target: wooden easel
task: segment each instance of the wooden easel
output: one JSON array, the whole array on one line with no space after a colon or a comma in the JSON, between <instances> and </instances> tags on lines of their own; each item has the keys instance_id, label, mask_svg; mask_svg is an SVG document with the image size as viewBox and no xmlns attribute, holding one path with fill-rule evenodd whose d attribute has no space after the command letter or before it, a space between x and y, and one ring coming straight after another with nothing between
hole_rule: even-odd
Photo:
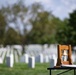
<instances>
[{"instance_id":1,"label":"wooden easel","mask_svg":"<svg viewBox=\"0 0 76 75\"><path fill-rule=\"evenodd\" d=\"M71 53L72 55L71 49L71 45L58 45L58 55L56 67L58 67L62 65L62 64L67 65L71 65L72 64ZM67 57L67 59L64 58Z\"/></svg>"}]
</instances>

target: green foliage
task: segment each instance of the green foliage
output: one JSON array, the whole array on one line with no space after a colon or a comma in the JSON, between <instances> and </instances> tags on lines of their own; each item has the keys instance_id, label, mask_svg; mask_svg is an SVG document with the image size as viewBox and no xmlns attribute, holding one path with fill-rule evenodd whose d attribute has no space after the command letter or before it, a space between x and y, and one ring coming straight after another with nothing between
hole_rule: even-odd
<instances>
[{"instance_id":1,"label":"green foliage","mask_svg":"<svg viewBox=\"0 0 76 75\"><path fill-rule=\"evenodd\" d=\"M66 20L62 21L60 19L53 16L52 13L48 12L49 11L44 11L44 10L41 4L39 3L32 4L31 6L27 7L24 5L23 1L19 0L21 1L18 1L18 3L11 5L13 6L8 5L8 7L2 7L2 9L0 11L0 44L6 44L4 45L11 44L9 45L16 44L22 44L23 47L26 44L46 44L44 43L50 44L52 43L69 44L75 45L76 43L76 39L75 41L76 35L76 24L75 26L76 22L76 11L72 12L74 13L68 14L70 15L69 19L64 19ZM30 25L32 26L32 28L29 32L27 29L27 26ZM11 28L10 29L11 22L14 25L15 29ZM6 28L7 26L7 30L6 32Z\"/></svg>"},{"instance_id":2,"label":"green foliage","mask_svg":"<svg viewBox=\"0 0 76 75\"><path fill-rule=\"evenodd\" d=\"M55 34L56 36L56 30L58 26L61 21L57 18L56 18L50 13L46 11L42 11L44 12L40 12L38 13L36 18L34 19L36 20L32 20L31 23L33 26L33 27L30 33L29 34L31 35L28 35L28 39L29 43L32 43L37 44L35 43L43 44L48 43L46 44L56 43Z\"/></svg>"},{"instance_id":3,"label":"green foliage","mask_svg":"<svg viewBox=\"0 0 76 75\"><path fill-rule=\"evenodd\" d=\"M68 29L67 25L68 23L68 19L64 19L66 20L60 22L59 27L57 29L56 35L56 39L59 44L67 44L69 42L67 42L68 40L67 35L68 37Z\"/></svg>"},{"instance_id":4,"label":"green foliage","mask_svg":"<svg viewBox=\"0 0 76 75\"><path fill-rule=\"evenodd\" d=\"M21 44L21 37L13 28L9 28L6 33L5 45L12 45L17 44Z\"/></svg>"},{"instance_id":5,"label":"green foliage","mask_svg":"<svg viewBox=\"0 0 76 75\"><path fill-rule=\"evenodd\" d=\"M74 46L76 45L76 10L73 11L73 12L69 14L70 17L68 21L70 22L68 24L69 28L68 33L69 31L68 35L69 39L68 37L68 42Z\"/></svg>"},{"instance_id":6,"label":"green foliage","mask_svg":"<svg viewBox=\"0 0 76 75\"><path fill-rule=\"evenodd\" d=\"M71 26L75 31L76 25L76 10L73 11L73 12L69 14L70 18L69 19L69 24L67 25Z\"/></svg>"},{"instance_id":7,"label":"green foliage","mask_svg":"<svg viewBox=\"0 0 76 75\"><path fill-rule=\"evenodd\" d=\"M5 45L10 44L10 45L15 44L22 44L23 47L25 45L23 44L28 44L32 43L37 44L42 44L49 43L47 44L56 43L55 34L56 36L56 30L58 27L58 23L59 25L60 21L59 19L54 17L50 12L44 11L44 10L40 3L36 3L31 5L29 8L25 6L24 5L22 1L20 0L19 2L11 6L11 8L8 4L8 7L4 8L1 9L2 13L4 16L5 20L8 24L7 30L8 29L6 32L5 39L6 37L5 41ZM27 30L27 27L29 24L32 25L32 29L29 33ZM10 26L9 26L12 22L13 24L15 28L15 29L10 28ZM20 29L20 25L22 25L23 29ZM25 22L25 20L26 18L27 20L27 22ZM27 19L27 14L29 18ZM15 30L16 28L16 32ZM23 31L20 31L21 30Z\"/></svg>"},{"instance_id":8,"label":"green foliage","mask_svg":"<svg viewBox=\"0 0 76 75\"><path fill-rule=\"evenodd\" d=\"M40 43L40 44L43 44L48 42L48 40L50 41L50 36L48 34L50 34L52 32L50 31L50 25L48 24L49 23L49 20L48 17L49 17L49 13L48 12L40 12L40 13L39 12L35 20L31 21L32 26L33 25L33 27L32 30L31 30L30 35L28 35L28 38L30 38L28 39L30 43ZM47 39L48 38L48 39Z\"/></svg>"},{"instance_id":9,"label":"green foliage","mask_svg":"<svg viewBox=\"0 0 76 75\"><path fill-rule=\"evenodd\" d=\"M70 15L69 19L65 19L62 24L62 26L60 26L60 27L57 31L57 36L56 34L57 41L58 43L63 44L72 44L70 45L75 46L76 44L76 10L69 14L69 17Z\"/></svg>"},{"instance_id":10,"label":"green foliage","mask_svg":"<svg viewBox=\"0 0 76 75\"><path fill-rule=\"evenodd\" d=\"M1 11L0 9L0 44L4 44L5 37L4 39L5 35L6 23L5 17L4 16Z\"/></svg>"},{"instance_id":11,"label":"green foliage","mask_svg":"<svg viewBox=\"0 0 76 75\"><path fill-rule=\"evenodd\" d=\"M7 7L2 7L1 10L2 14L0 14L5 16L3 16L5 21L5 22L3 20L3 18L0 18L0 19L2 22L3 23L4 23L7 22L7 30L4 37L5 37L4 43L5 45L10 44L10 45L13 44L21 44L25 42L22 42L26 39L24 38L23 38L27 32L26 30L26 26L27 24L23 21L25 20L28 9L27 8L23 3L21 0L19 1L17 2L19 3L16 3L10 6L9 4ZM2 35L4 34L1 32L0 32L2 37ZM2 26L3 28L3 25L0 27L0 30ZM5 28L3 31L5 32ZM3 41L2 39L3 37L0 39ZM14 26L11 25L12 23L13 25ZM6 25L5 23L4 26L5 25ZM21 24L22 26L20 26ZM22 27L22 29L20 28ZM10 28L11 27L13 28Z\"/></svg>"}]
</instances>

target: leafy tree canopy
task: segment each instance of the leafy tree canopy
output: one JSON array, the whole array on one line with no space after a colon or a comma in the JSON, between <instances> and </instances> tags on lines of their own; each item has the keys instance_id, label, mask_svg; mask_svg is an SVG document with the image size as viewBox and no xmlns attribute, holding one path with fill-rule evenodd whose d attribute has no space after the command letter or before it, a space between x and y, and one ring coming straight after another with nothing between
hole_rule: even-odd
<instances>
[{"instance_id":1,"label":"leafy tree canopy","mask_svg":"<svg viewBox=\"0 0 76 75\"><path fill-rule=\"evenodd\" d=\"M6 25L7 25L4 15L3 16L1 9L0 11L0 44L4 44L5 37L4 39L5 35Z\"/></svg>"}]
</instances>

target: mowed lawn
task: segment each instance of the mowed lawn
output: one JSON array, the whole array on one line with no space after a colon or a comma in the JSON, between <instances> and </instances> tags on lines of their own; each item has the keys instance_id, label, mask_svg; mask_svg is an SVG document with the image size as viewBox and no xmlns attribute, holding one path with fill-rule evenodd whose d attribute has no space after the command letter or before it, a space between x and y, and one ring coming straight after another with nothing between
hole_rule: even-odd
<instances>
[{"instance_id":1,"label":"mowed lawn","mask_svg":"<svg viewBox=\"0 0 76 75\"><path fill-rule=\"evenodd\" d=\"M5 64L0 64L0 75L49 75L49 71L46 69L49 67L49 63L39 64L41 63L36 63L35 67L36 66L34 69L29 68L28 65L29 64L21 63L17 63L13 65L15 66L12 68L7 67ZM55 75L63 71L61 70L62 71L58 70L54 70L53 72L52 70L52 75ZM61 75L73 75L73 71L70 71L64 74Z\"/></svg>"}]
</instances>

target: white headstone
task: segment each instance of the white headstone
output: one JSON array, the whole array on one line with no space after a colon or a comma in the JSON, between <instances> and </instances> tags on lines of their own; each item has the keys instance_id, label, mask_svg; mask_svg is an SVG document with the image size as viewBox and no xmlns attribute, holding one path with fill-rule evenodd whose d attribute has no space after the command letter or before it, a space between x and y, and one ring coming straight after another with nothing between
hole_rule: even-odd
<instances>
[{"instance_id":1,"label":"white headstone","mask_svg":"<svg viewBox=\"0 0 76 75\"><path fill-rule=\"evenodd\" d=\"M43 54L40 53L37 57L36 55L35 61L36 59L36 62L43 63L44 61Z\"/></svg>"},{"instance_id":2,"label":"white headstone","mask_svg":"<svg viewBox=\"0 0 76 75\"><path fill-rule=\"evenodd\" d=\"M10 54L10 55L6 57L6 65L9 67L13 67L14 61L13 54Z\"/></svg>"},{"instance_id":3,"label":"white headstone","mask_svg":"<svg viewBox=\"0 0 76 75\"><path fill-rule=\"evenodd\" d=\"M52 67L56 66L56 64L57 60L55 55L54 54L50 60L50 67Z\"/></svg>"},{"instance_id":4,"label":"white headstone","mask_svg":"<svg viewBox=\"0 0 76 75\"><path fill-rule=\"evenodd\" d=\"M35 68L35 57L31 56L33 57L29 57L29 61L28 66L31 68Z\"/></svg>"},{"instance_id":5,"label":"white headstone","mask_svg":"<svg viewBox=\"0 0 76 75\"><path fill-rule=\"evenodd\" d=\"M75 63L75 55L73 53L71 57L72 58L72 62Z\"/></svg>"},{"instance_id":6,"label":"white headstone","mask_svg":"<svg viewBox=\"0 0 76 75\"><path fill-rule=\"evenodd\" d=\"M46 55L44 60L46 64L47 63L49 62L49 57L50 56Z\"/></svg>"},{"instance_id":7,"label":"white headstone","mask_svg":"<svg viewBox=\"0 0 76 75\"><path fill-rule=\"evenodd\" d=\"M20 59L20 62L28 63L29 55L28 54L24 54Z\"/></svg>"},{"instance_id":8,"label":"white headstone","mask_svg":"<svg viewBox=\"0 0 76 75\"><path fill-rule=\"evenodd\" d=\"M4 63L3 62L2 58L0 56L0 64Z\"/></svg>"},{"instance_id":9,"label":"white headstone","mask_svg":"<svg viewBox=\"0 0 76 75\"><path fill-rule=\"evenodd\" d=\"M14 51L15 62L18 63L19 61L17 51Z\"/></svg>"}]
</instances>

